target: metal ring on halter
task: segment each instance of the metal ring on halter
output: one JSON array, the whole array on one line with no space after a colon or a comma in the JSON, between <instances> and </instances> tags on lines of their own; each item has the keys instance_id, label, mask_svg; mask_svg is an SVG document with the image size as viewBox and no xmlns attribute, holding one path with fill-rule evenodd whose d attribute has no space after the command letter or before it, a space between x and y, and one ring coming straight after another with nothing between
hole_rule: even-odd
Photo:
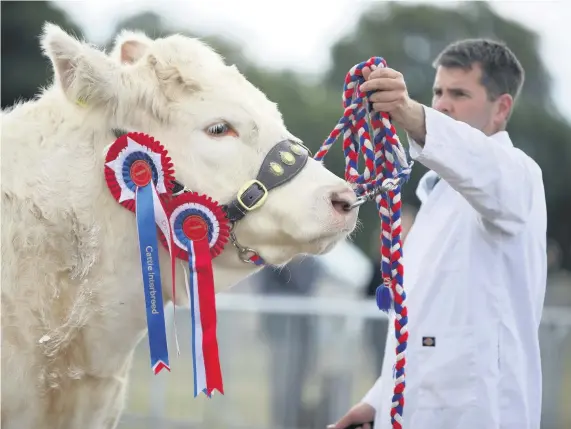
<instances>
[{"instance_id":1,"label":"metal ring on halter","mask_svg":"<svg viewBox=\"0 0 571 429\"><path fill-rule=\"evenodd\" d=\"M248 248L242 248L238 250L238 251L240 259L244 262L256 265L255 262L251 259L255 256L259 256L259 255L254 249Z\"/></svg>"},{"instance_id":2,"label":"metal ring on halter","mask_svg":"<svg viewBox=\"0 0 571 429\"><path fill-rule=\"evenodd\" d=\"M374 197L380 193L383 192L391 191L397 188L400 182L400 178L389 178L384 180L382 186L379 188L375 188L361 196L357 198L356 202L352 204L347 204L344 206L344 210L349 211L353 209L357 208L369 201L373 200Z\"/></svg>"},{"instance_id":3,"label":"metal ring on halter","mask_svg":"<svg viewBox=\"0 0 571 429\"><path fill-rule=\"evenodd\" d=\"M356 199L358 200L352 204L347 204L343 206L343 208L345 211L349 211L353 209L357 208L364 204L368 201L371 200L366 196L361 196Z\"/></svg>"},{"instance_id":4,"label":"metal ring on halter","mask_svg":"<svg viewBox=\"0 0 571 429\"><path fill-rule=\"evenodd\" d=\"M250 259L254 256L259 256L259 254L253 249L243 246L239 244L233 231L235 224L232 224L231 229L230 235L231 241L233 245L237 250L240 258L243 262L254 264L254 262Z\"/></svg>"}]
</instances>

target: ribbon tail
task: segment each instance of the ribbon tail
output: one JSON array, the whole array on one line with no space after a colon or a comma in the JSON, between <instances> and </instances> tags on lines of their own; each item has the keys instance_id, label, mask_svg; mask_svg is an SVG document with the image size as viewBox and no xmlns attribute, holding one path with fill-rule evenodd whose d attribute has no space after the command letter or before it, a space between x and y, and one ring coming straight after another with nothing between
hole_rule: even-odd
<instances>
[{"instance_id":1,"label":"ribbon tail","mask_svg":"<svg viewBox=\"0 0 571 429\"><path fill-rule=\"evenodd\" d=\"M215 302L215 293L212 264L208 240L189 241L187 247L189 258L189 293L191 305L192 345L192 351L194 371L194 397L198 396L201 391L210 397L215 389L224 394L217 339L217 326Z\"/></svg>"},{"instance_id":2,"label":"ribbon tail","mask_svg":"<svg viewBox=\"0 0 571 429\"><path fill-rule=\"evenodd\" d=\"M178 356L180 356L180 350L176 322L176 275L176 258L174 250L174 236L172 228L163 203L159 196L157 190L152 182L152 193L155 219L157 225L161 230L167 242L171 263L172 303L173 301L173 322L175 342Z\"/></svg>"},{"instance_id":3,"label":"ribbon tail","mask_svg":"<svg viewBox=\"0 0 571 429\"><path fill-rule=\"evenodd\" d=\"M148 333L152 369L156 375L163 369L170 371L165 325L164 308L163 302L158 247L155 213L153 198L153 183L142 187L138 187L135 194L136 208L136 218L145 298Z\"/></svg>"}]
</instances>

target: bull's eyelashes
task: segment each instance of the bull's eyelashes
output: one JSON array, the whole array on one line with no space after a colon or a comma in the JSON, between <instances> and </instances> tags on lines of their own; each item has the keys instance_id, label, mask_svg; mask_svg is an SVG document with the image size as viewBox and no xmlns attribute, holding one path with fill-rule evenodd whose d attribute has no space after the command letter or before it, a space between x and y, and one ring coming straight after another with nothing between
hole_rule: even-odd
<instances>
[{"instance_id":1,"label":"bull's eyelashes","mask_svg":"<svg viewBox=\"0 0 571 429\"><path fill-rule=\"evenodd\" d=\"M212 125L207 128L207 133L211 135L223 135L227 133L229 131L230 127L225 123L219 123Z\"/></svg>"},{"instance_id":2,"label":"bull's eyelashes","mask_svg":"<svg viewBox=\"0 0 571 429\"><path fill-rule=\"evenodd\" d=\"M224 121L220 121L210 125L206 127L205 131L207 135L214 137L224 137L228 136L233 137L238 137L238 133L231 125Z\"/></svg>"}]
</instances>

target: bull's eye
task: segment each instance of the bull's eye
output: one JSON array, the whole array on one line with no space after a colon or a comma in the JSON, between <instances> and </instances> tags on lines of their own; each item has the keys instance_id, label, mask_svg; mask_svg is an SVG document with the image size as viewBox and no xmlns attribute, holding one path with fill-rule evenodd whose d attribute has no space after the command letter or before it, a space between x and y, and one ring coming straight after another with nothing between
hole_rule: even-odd
<instances>
[{"instance_id":1,"label":"bull's eye","mask_svg":"<svg viewBox=\"0 0 571 429\"><path fill-rule=\"evenodd\" d=\"M227 124L223 123L219 123L214 125L213 125L208 128L208 133L214 135L220 135L224 134L229 130L229 126Z\"/></svg>"},{"instance_id":2,"label":"bull's eye","mask_svg":"<svg viewBox=\"0 0 571 429\"><path fill-rule=\"evenodd\" d=\"M232 136L237 137L237 133L228 123L224 122L220 122L209 126L206 130L206 134L216 137Z\"/></svg>"}]
</instances>

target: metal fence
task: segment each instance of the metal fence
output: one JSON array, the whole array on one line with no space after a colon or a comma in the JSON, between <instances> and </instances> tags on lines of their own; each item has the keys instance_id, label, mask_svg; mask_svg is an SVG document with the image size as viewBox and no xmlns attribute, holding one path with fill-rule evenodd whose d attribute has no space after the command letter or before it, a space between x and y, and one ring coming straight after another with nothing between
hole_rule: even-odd
<instances>
[{"instance_id":1,"label":"metal fence","mask_svg":"<svg viewBox=\"0 0 571 429\"><path fill-rule=\"evenodd\" d=\"M216 395L211 399L193 397L193 384L188 311L176 309L176 319L182 355L178 358L171 351L171 373L151 374L146 339L141 343L136 353L130 379L129 395L126 412L119 425L119 429L170 429L181 428L320 429L333 422L363 395L379 375L386 330L386 316L376 308L374 302L340 298L308 297L281 297L238 294L217 296L219 344L226 395ZM544 312L540 333L543 363L544 391L542 429L571 429L571 308L547 307ZM174 341L170 339L169 350L175 350Z\"/></svg>"}]
</instances>

